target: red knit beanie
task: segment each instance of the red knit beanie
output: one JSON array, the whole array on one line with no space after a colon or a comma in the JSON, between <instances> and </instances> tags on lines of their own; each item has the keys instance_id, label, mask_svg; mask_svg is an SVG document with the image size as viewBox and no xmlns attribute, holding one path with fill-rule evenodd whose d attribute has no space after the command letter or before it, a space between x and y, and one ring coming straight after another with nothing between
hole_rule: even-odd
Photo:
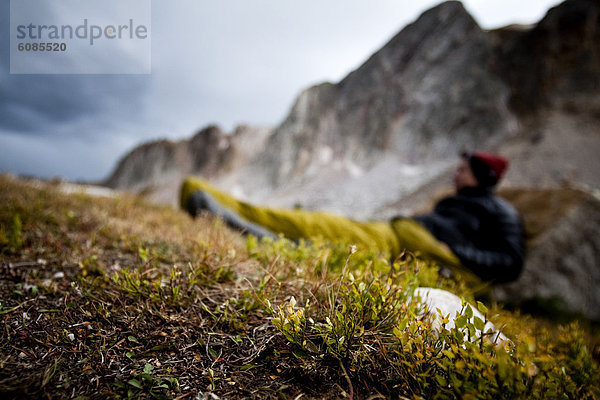
<instances>
[{"instance_id":1,"label":"red knit beanie","mask_svg":"<svg viewBox=\"0 0 600 400\"><path fill-rule=\"evenodd\" d=\"M487 187L496 185L503 176L507 168L509 163L507 159L499 155L487 152L479 151L474 152L467 152L463 153L463 157L469 161L470 168L481 186L487 186Z\"/></svg>"}]
</instances>

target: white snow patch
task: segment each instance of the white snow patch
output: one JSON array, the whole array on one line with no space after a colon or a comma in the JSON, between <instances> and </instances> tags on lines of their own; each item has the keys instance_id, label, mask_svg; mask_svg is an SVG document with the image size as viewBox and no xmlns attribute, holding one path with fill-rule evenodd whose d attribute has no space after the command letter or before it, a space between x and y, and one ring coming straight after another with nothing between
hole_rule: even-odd
<instances>
[{"instance_id":1,"label":"white snow patch","mask_svg":"<svg viewBox=\"0 0 600 400\"><path fill-rule=\"evenodd\" d=\"M364 175L364 170L359 166L355 164L350 161L348 161L345 166L351 177L356 178L358 178Z\"/></svg>"},{"instance_id":2,"label":"white snow patch","mask_svg":"<svg viewBox=\"0 0 600 400\"><path fill-rule=\"evenodd\" d=\"M243 188L239 185L234 185L231 189L230 191L232 196L239 200L243 200L243 201L247 200L247 196Z\"/></svg>"},{"instance_id":3,"label":"white snow patch","mask_svg":"<svg viewBox=\"0 0 600 400\"><path fill-rule=\"evenodd\" d=\"M403 174L408 177L414 177L419 175L420 174L424 173L423 168L424 170L424 167L415 165L406 164L399 166L399 172Z\"/></svg>"},{"instance_id":4,"label":"white snow patch","mask_svg":"<svg viewBox=\"0 0 600 400\"><path fill-rule=\"evenodd\" d=\"M368 219L388 204L393 203L449 169L453 164L447 161L441 161L420 165L414 165L403 163L396 155L389 154L382 156L378 162L369 169L365 169L347 160L334 160L329 168L324 168L316 175L301 184L288 186L268 195L265 199L271 206L284 207L290 207L299 204L305 209L326 211L333 212L357 219Z\"/></svg>"},{"instance_id":5,"label":"white snow patch","mask_svg":"<svg viewBox=\"0 0 600 400\"><path fill-rule=\"evenodd\" d=\"M86 185L70 183L61 183L58 187L60 191L66 194L75 194L80 193L100 197L107 197L111 198L117 196L118 192L109 188L105 187L98 186L92 185Z\"/></svg>"},{"instance_id":6,"label":"white snow patch","mask_svg":"<svg viewBox=\"0 0 600 400\"><path fill-rule=\"evenodd\" d=\"M326 164L330 163L333 158L333 151L331 147L327 146L323 146L323 147L319 149L318 155L318 159L321 164Z\"/></svg>"}]
</instances>

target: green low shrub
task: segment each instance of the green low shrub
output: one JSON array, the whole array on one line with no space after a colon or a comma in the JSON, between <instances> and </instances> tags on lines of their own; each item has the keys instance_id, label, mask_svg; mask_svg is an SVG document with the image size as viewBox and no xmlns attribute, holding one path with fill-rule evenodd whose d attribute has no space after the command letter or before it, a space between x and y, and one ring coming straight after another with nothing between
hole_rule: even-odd
<instances>
[{"instance_id":1,"label":"green low shrub","mask_svg":"<svg viewBox=\"0 0 600 400\"><path fill-rule=\"evenodd\" d=\"M471 306L467 305L456 315L440 315L441 326L434 329L427 315L437 310L423 310L423 306L410 298L416 287L439 279L434 271L435 267L413 257L384 271L375 255L347 252L345 261L341 259L342 250L316 247L312 251L316 253L327 251L337 253L329 258L328 271L341 271L322 292L311 292L307 297L298 292L299 301L293 295L276 306L274 301L266 301L267 309L271 312L273 325L282 333L299 365L313 365L316 374L326 364L339 364L352 394L354 381L357 387L373 387L386 396L396 397L453 399L504 398L599 398L600 372L585 344L582 330L575 324L562 327L557 333L537 327L529 328L519 321L519 316L508 316L506 321L522 329L508 342L497 342L496 335L489 331L477 336L488 321L488 316L507 312L494 305L491 310L480 302L478 309L485 315L485 319L474 317ZM449 320L454 318L454 327L447 327ZM464 287L459 282L447 286ZM317 253L312 259L322 259ZM312 258L304 254L304 260Z\"/></svg>"}]
</instances>

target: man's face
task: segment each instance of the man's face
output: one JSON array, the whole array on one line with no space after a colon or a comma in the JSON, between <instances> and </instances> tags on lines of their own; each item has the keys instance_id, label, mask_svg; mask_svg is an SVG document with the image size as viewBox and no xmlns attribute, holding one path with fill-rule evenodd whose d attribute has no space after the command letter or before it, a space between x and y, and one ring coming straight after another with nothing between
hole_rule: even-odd
<instances>
[{"instance_id":1,"label":"man's face","mask_svg":"<svg viewBox=\"0 0 600 400\"><path fill-rule=\"evenodd\" d=\"M453 177L456 191L458 191L466 187L478 187L478 182L473 173L466 159L462 159L460 164L456 170Z\"/></svg>"}]
</instances>

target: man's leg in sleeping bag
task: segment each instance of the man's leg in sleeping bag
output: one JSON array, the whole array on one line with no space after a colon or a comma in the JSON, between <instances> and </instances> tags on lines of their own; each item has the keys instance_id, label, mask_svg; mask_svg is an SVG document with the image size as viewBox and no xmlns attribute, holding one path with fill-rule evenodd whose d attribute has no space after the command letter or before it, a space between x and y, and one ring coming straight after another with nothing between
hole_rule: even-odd
<instances>
[{"instance_id":1,"label":"man's leg in sleeping bag","mask_svg":"<svg viewBox=\"0 0 600 400\"><path fill-rule=\"evenodd\" d=\"M336 243L355 244L364 249L376 250L382 253L392 254L398 250L397 241L393 230L387 222L359 222L344 217L321 212L315 212L303 210L279 209L256 206L238 200L229 195L218 190L203 180L191 177L184 181L181 192L181 206L192 215L203 209L221 217L231 226L259 237L276 235L280 234L289 239L293 240L321 238Z\"/></svg>"},{"instance_id":2,"label":"man's leg in sleeping bag","mask_svg":"<svg viewBox=\"0 0 600 400\"><path fill-rule=\"evenodd\" d=\"M246 234L252 235L260 239L266 236L277 240L277 235L270 231L258 225L244 219L232 211L222 206L206 191L198 190L191 193L187 203L186 210L193 218L203 211L206 211L220 218L229 226Z\"/></svg>"}]
</instances>

